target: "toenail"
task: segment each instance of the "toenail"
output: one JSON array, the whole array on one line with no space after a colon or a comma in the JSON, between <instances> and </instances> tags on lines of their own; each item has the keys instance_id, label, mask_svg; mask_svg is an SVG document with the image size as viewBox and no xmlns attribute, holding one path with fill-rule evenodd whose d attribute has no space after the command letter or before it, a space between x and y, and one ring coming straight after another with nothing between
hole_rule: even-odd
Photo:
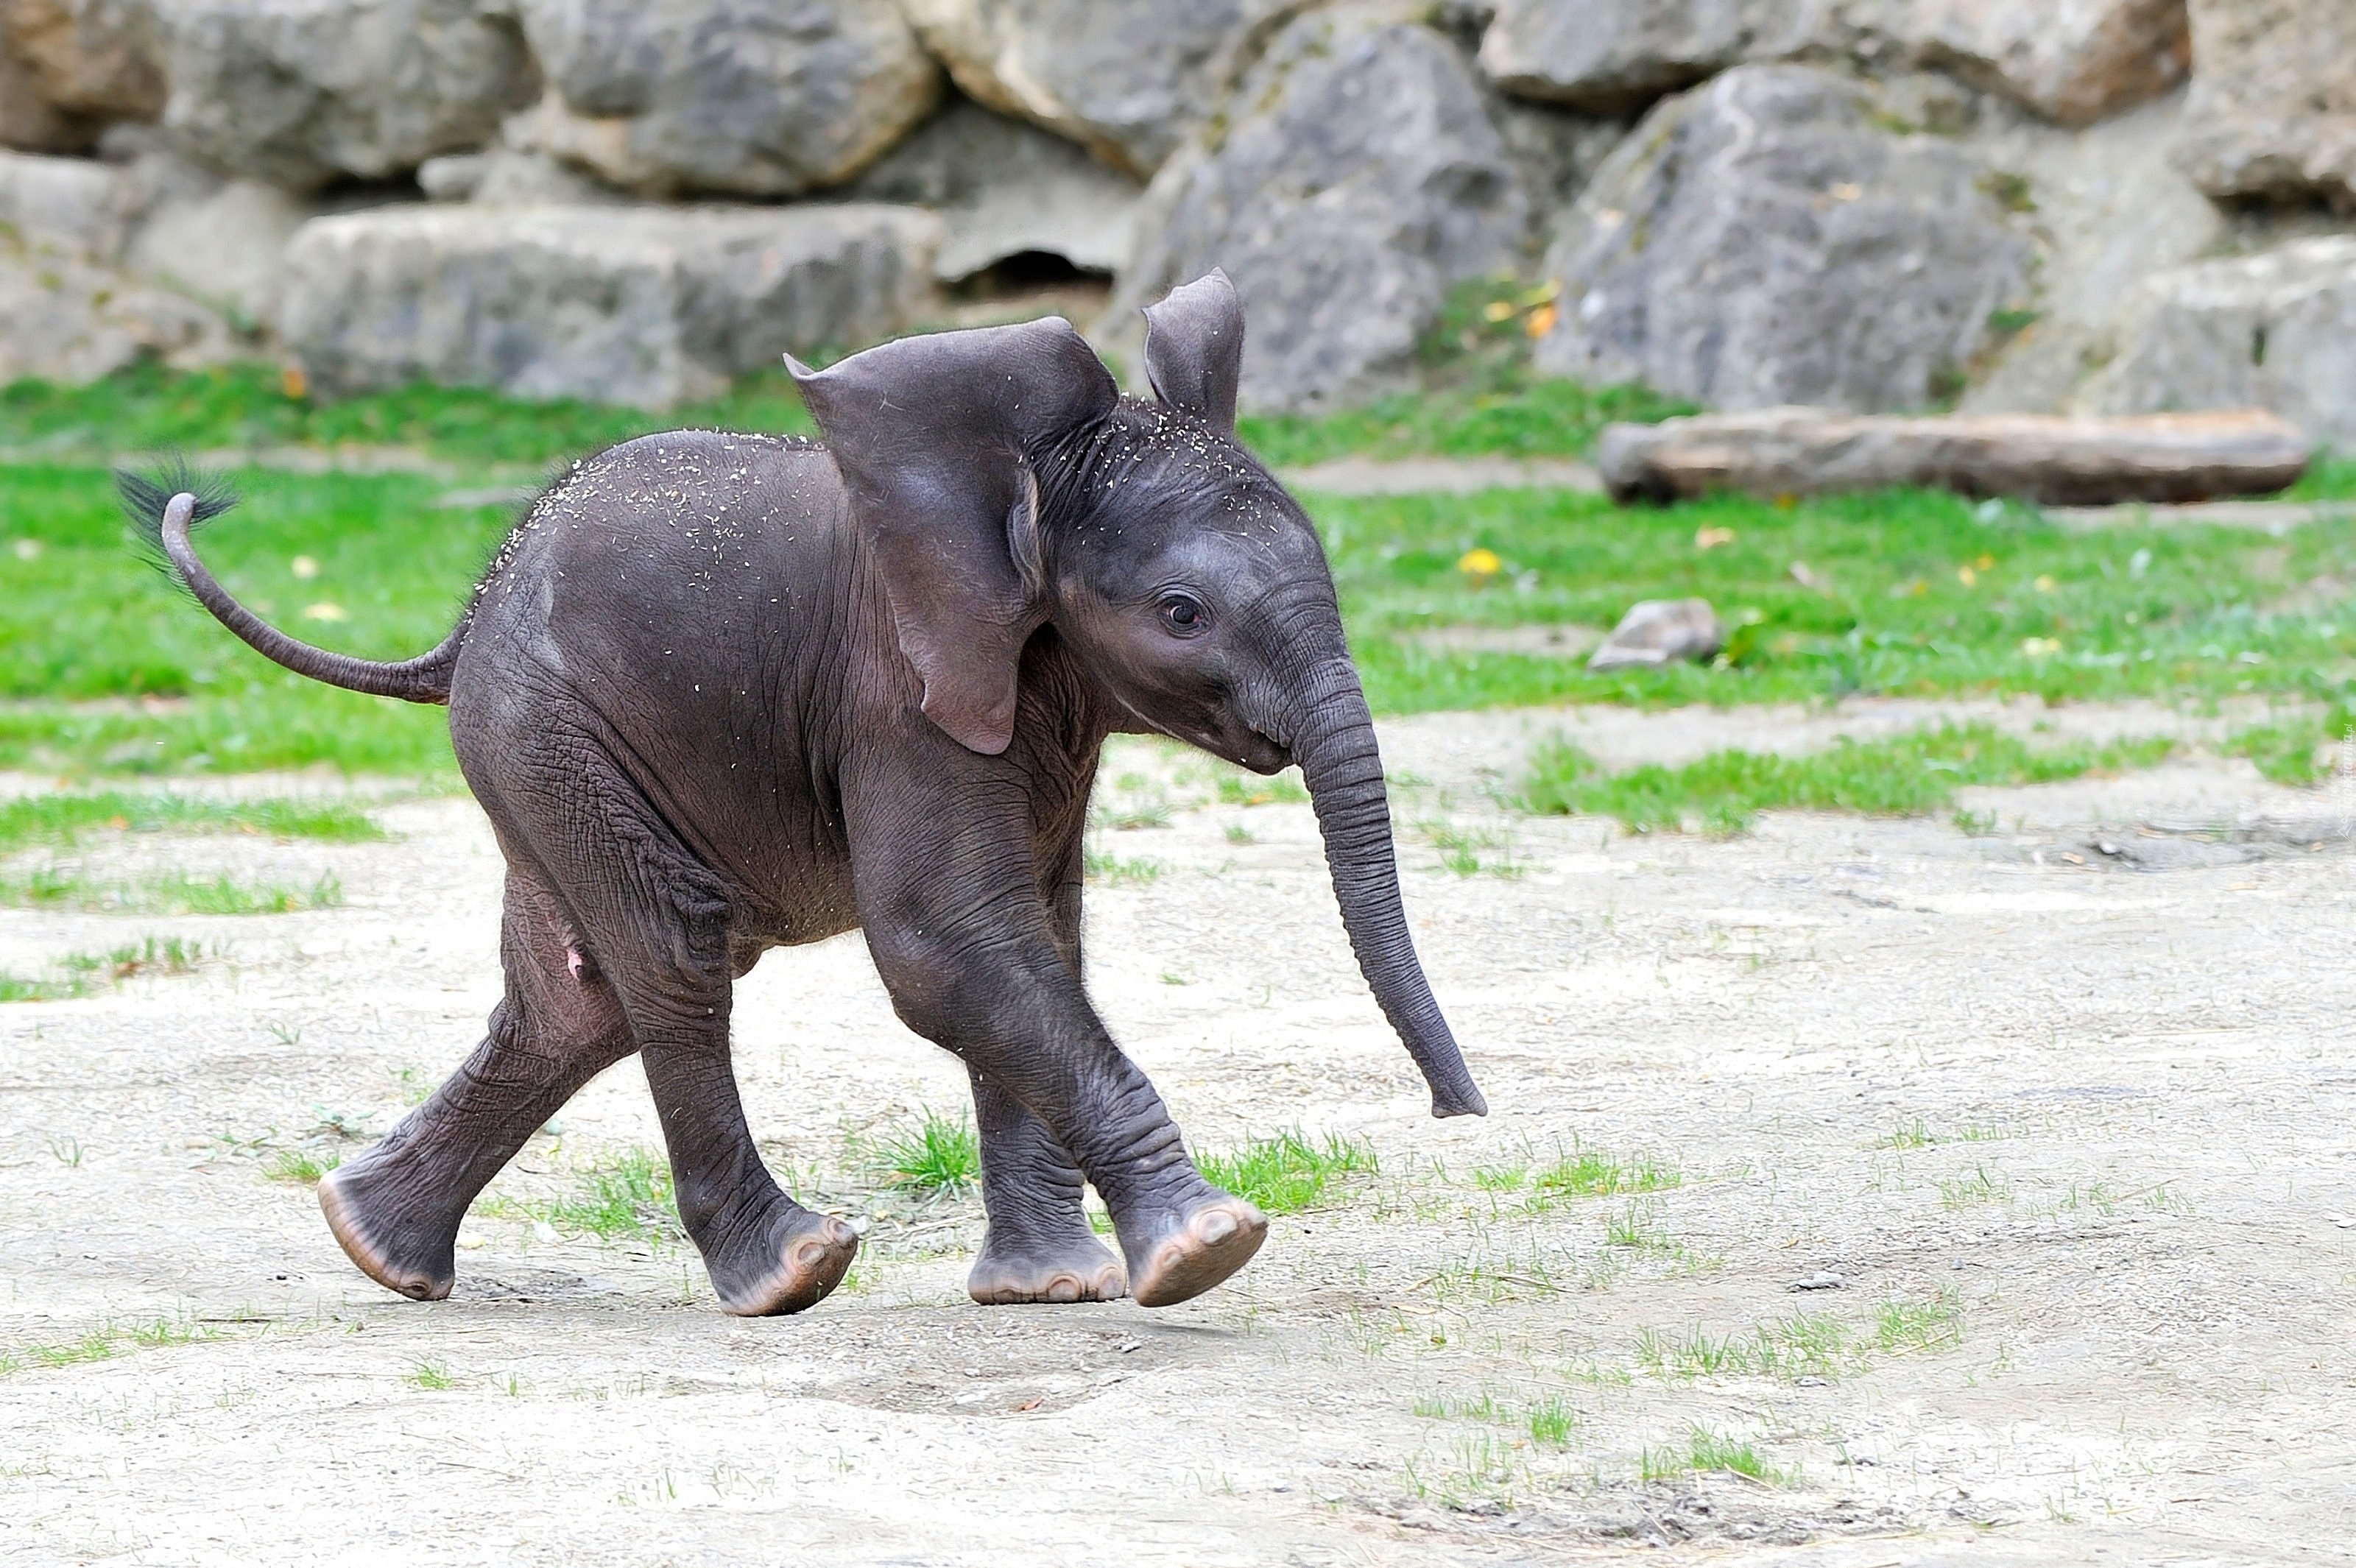
<instances>
[{"instance_id":1,"label":"toenail","mask_svg":"<svg viewBox=\"0 0 2356 1568\"><path fill-rule=\"evenodd\" d=\"M1201 1225L1199 1233L1205 1242L1215 1243L1224 1241L1235 1232L1237 1224L1234 1215L1224 1210L1218 1210L1206 1216Z\"/></svg>"}]
</instances>

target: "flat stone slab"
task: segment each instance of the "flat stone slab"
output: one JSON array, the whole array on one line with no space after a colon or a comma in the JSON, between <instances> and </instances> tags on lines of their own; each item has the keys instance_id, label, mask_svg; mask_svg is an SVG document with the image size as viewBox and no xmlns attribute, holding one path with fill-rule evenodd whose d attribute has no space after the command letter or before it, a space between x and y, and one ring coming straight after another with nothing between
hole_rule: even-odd
<instances>
[{"instance_id":1,"label":"flat stone slab","mask_svg":"<svg viewBox=\"0 0 2356 1568\"><path fill-rule=\"evenodd\" d=\"M2126 502L2183 503L2277 492L2295 482L2307 469L2311 445L2297 428L2274 414L2255 411L2100 418L2030 415L1847 416L1814 409L1783 408L1751 413L1694 416L1651 425L1608 425L1597 443L1598 464L1605 485L1616 498L1667 501L1726 490L1766 496L1825 494L1904 485L1944 488L1976 496L2004 496L2058 506L2104 506Z\"/></svg>"}]
</instances>

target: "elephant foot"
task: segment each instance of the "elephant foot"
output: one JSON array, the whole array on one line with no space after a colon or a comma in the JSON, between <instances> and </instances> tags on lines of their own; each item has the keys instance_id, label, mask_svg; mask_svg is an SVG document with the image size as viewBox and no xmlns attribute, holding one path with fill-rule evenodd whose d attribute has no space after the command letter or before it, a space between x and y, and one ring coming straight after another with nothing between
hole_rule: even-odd
<instances>
[{"instance_id":1,"label":"elephant foot","mask_svg":"<svg viewBox=\"0 0 2356 1568\"><path fill-rule=\"evenodd\" d=\"M1173 1216L1168 1225L1143 1247L1131 1247L1124 1237L1124 1249L1137 1264L1131 1274L1132 1296L1141 1307L1154 1307L1177 1304L1205 1293L1239 1270L1257 1252L1266 1237L1267 1218L1251 1203L1211 1189L1203 1202Z\"/></svg>"},{"instance_id":2,"label":"elephant foot","mask_svg":"<svg viewBox=\"0 0 2356 1568\"><path fill-rule=\"evenodd\" d=\"M837 1219L788 1205L774 1212L768 1225L753 1228L744 1245L707 1258L707 1270L725 1311L742 1317L788 1315L809 1308L831 1292L845 1275L857 1251L858 1238L848 1223Z\"/></svg>"},{"instance_id":3,"label":"elephant foot","mask_svg":"<svg viewBox=\"0 0 2356 1568\"><path fill-rule=\"evenodd\" d=\"M371 1170L369 1157L364 1156L325 1175L317 1185L317 1197L331 1232L348 1258L369 1277L390 1290L416 1301L439 1300L448 1296L455 1281L455 1243L456 1222L422 1221L401 1202L396 1183Z\"/></svg>"},{"instance_id":4,"label":"elephant foot","mask_svg":"<svg viewBox=\"0 0 2356 1568\"><path fill-rule=\"evenodd\" d=\"M976 1302L986 1306L1116 1300L1128 1293L1128 1275L1122 1262L1087 1232L1056 1241L1001 1244L996 1225L987 1230L983 1244L969 1279L969 1292Z\"/></svg>"}]
</instances>

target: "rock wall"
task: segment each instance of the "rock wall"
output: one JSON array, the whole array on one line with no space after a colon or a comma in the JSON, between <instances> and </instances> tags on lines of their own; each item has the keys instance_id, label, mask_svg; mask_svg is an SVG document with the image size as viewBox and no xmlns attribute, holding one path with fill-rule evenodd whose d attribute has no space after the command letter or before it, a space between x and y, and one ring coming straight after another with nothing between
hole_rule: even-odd
<instances>
[{"instance_id":1,"label":"rock wall","mask_svg":"<svg viewBox=\"0 0 2356 1568\"><path fill-rule=\"evenodd\" d=\"M1634 380L1730 411L1801 400L1855 410L2144 411L2263 402L2329 441L2356 443L2356 5L2348 0L0 0L0 378L97 376L136 357L286 357L326 395L423 378L657 404L699 395L791 347L846 346L940 317L1012 257L1107 280L1111 305L1088 329L1118 361L1137 363L1136 305L1215 264L1235 276L1250 309L1248 407L1320 410L1410 386L1452 291L1496 275L1556 294L1531 316L1543 373Z\"/></svg>"}]
</instances>

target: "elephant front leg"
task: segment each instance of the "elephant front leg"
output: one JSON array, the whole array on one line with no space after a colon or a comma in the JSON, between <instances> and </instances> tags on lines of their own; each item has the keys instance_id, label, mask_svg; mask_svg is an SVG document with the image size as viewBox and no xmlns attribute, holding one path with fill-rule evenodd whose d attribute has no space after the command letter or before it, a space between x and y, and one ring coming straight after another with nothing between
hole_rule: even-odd
<instances>
[{"instance_id":1,"label":"elephant front leg","mask_svg":"<svg viewBox=\"0 0 2356 1568\"><path fill-rule=\"evenodd\" d=\"M971 1297L983 1306L1113 1300L1128 1294L1128 1274L1120 1260L1096 1238L1085 1216L1082 1200L1085 1177L1045 1124L979 1070L969 1070L976 1108L987 1226L983 1243L968 1282Z\"/></svg>"}]
</instances>

